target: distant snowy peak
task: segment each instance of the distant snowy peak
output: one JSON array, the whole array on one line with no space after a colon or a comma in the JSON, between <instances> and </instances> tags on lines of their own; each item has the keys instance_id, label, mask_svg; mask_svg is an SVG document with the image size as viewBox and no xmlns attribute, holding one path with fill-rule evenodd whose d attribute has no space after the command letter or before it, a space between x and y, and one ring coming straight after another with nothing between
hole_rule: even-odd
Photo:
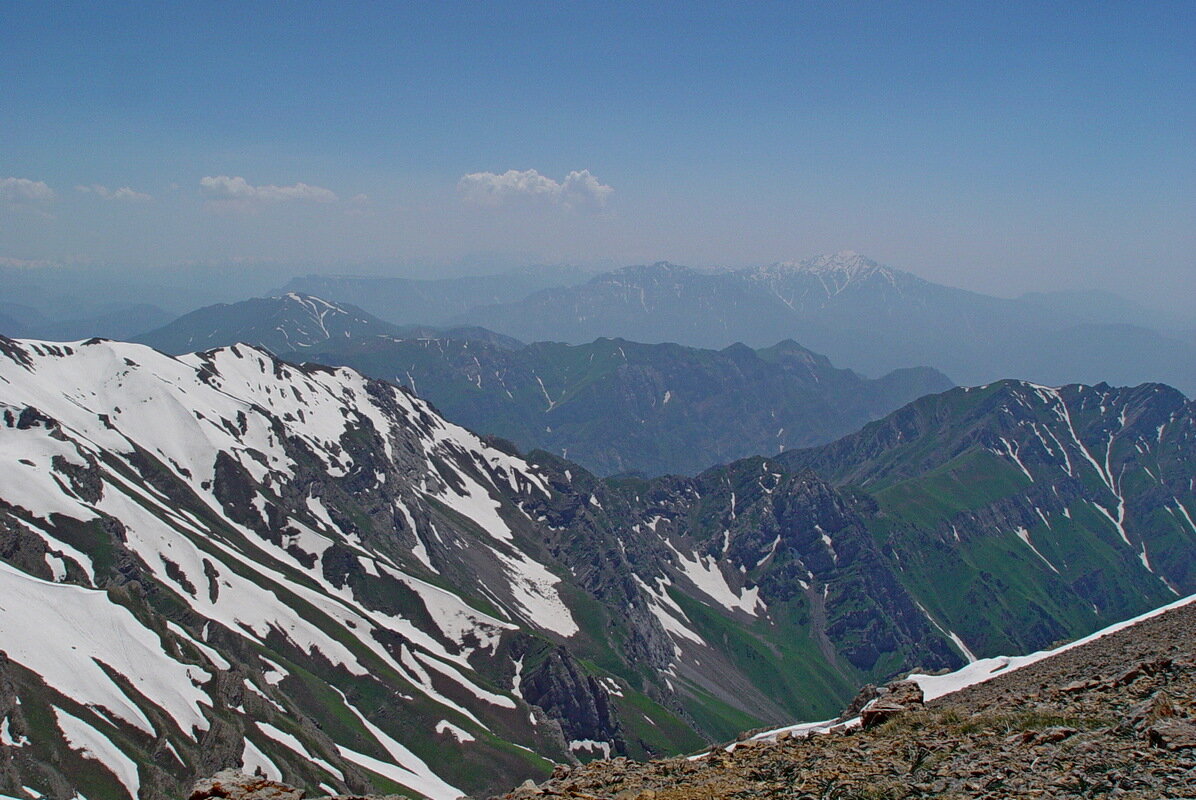
<instances>
[{"instance_id":1,"label":"distant snowy peak","mask_svg":"<svg viewBox=\"0 0 1196 800\"><path fill-rule=\"evenodd\" d=\"M894 286L900 280L911 277L906 273L885 266L854 251L845 250L837 253L817 255L806 259L777 262L754 270L757 276L763 279L802 275L816 277L824 282L829 282L840 288L852 283L858 283L876 277Z\"/></svg>"},{"instance_id":2,"label":"distant snowy peak","mask_svg":"<svg viewBox=\"0 0 1196 800\"><path fill-rule=\"evenodd\" d=\"M630 278L637 279L651 279L684 278L699 273L700 271L688 266L681 265L666 261L659 261L649 265L634 265L621 268L610 273L605 273L594 278L594 282L606 282L612 279Z\"/></svg>"},{"instance_id":3,"label":"distant snowy peak","mask_svg":"<svg viewBox=\"0 0 1196 800\"><path fill-rule=\"evenodd\" d=\"M876 262L852 250L845 250L832 254L822 254L800 260L792 260L777 263L773 266L780 269L804 271L816 273L837 272L843 272L854 275L865 273L869 274L878 269L885 269Z\"/></svg>"},{"instance_id":4,"label":"distant snowy peak","mask_svg":"<svg viewBox=\"0 0 1196 800\"><path fill-rule=\"evenodd\" d=\"M173 355L230 345L242 342L262 346L277 354L303 352L328 341L395 333L397 328L352 305L331 302L313 295L291 292L277 297L257 298L231 304L218 304L196 310L155 331L146 334L137 340Z\"/></svg>"}]
</instances>

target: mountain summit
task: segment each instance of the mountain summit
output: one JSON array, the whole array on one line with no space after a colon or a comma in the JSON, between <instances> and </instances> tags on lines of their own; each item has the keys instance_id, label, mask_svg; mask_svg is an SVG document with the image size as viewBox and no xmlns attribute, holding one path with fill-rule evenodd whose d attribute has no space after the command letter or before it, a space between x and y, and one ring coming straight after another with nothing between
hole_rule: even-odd
<instances>
[{"instance_id":1,"label":"mountain summit","mask_svg":"<svg viewBox=\"0 0 1196 800\"><path fill-rule=\"evenodd\" d=\"M396 326L381 320L350 304L333 302L308 294L289 292L277 297L258 298L230 304L217 304L193 311L158 329L142 335L137 340L176 355L242 342L262 347L273 353L304 351L333 340L358 338L399 332Z\"/></svg>"},{"instance_id":2,"label":"mountain summit","mask_svg":"<svg viewBox=\"0 0 1196 800\"><path fill-rule=\"evenodd\" d=\"M877 273L890 277L896 272L892 269L881 265L877 262L852 250L843 250L833 254L823 254L800 260L783 261L761 268L761 271L784 272L805 272L822 275L832 274L841 275L849 279L858 279Z\"/></svg>"}]
</instances>

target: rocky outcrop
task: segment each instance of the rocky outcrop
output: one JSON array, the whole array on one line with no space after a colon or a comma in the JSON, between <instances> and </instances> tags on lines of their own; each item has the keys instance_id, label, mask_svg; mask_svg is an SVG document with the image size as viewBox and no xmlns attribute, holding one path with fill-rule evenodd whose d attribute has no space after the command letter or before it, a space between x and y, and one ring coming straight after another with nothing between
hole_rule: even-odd
<instances>
[{"instance_id":1,"label":"rocky outcrop","mask_svg":"<svg viewBox=\"0 0 1196 800\"><path fill-rule=\"evenodd\" d=\"M302 789L298 789L279 782L255 776L248 775L237 770L224 770L209 778L202 779L195 784L187 800L303 800L305 793Z\"/></svg>"},{"instance_id":2,"label":"rocky outcrop","mask_svg":"<svg viewBox=\"0 0 1196 800\"><path fill-rule=\"evenodd\" d=\"M878 692L876 698L860 707L859 716L862 728L869 729L899 715L919 710L923 707L923 692L916 682L906 680L892 683Z\"/></svg>"},{"instance_id":3,"label":"rocky outcrop","mask_svg":"<svg viewBox=\"0 0 1196 800\"><path fill-rule=\"evenodd\" d=\"M521 693L524 699L537 706L559 723L566 740L608 743L615 753L625 752L626 745L618 715L609 692L598 679L586 673L565 647L553 647L536 667L524 673L521 684Z\"/></svg>"},{"instance_id":4,"label":"rocky outcrop","mask_svg":"<svg viewBox=\"0 0 1196 800\"><path fill-rule=\"evenodd\" d=\"M303 800L308 796L305 791L282 782L247 774L236 769L223 770L208 778L201 779L195 783L187 800ZM356 794L352 795L333 795L309 798L311 800L407 800L406 795L380 794Z\"/></svg>"}]
</instances>

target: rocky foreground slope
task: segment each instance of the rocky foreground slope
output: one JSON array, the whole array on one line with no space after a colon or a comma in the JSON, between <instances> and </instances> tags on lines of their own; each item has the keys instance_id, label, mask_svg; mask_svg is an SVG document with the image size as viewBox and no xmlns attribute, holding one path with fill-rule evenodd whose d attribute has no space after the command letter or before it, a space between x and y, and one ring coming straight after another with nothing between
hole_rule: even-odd
<instances>
[{"instance_id":1,"label":"rocky foreground slope","mask_svg":"<svg viewBox=\"0 0 1196 800\"><path fill-rule=\"evenodd\" d=\"M923 704L913 681L894 685L890 697L903 693L902 704L877 700L871 709L888 708L884 713L865 711L863 728L840 724L824 735L796 736L786 733L716 749L704 756L637 763L620 758L574 769L559 767L552 780L536 786L528 784L503 796L509 800L543 797L574 798L578 800L713 800L717 798L858 798L862 799L1058 797L1182 798L1196 795L1196 605L1188 603L1151 619Z\"/></svg>"}]
</instances>

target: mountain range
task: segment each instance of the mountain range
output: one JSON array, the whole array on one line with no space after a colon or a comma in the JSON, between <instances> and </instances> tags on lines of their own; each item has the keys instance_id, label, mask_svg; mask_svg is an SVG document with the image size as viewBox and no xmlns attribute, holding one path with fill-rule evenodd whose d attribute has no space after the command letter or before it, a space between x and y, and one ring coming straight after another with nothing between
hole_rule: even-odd
<instances>
[{"instance_id":1,"label":"mountain range","mask_svg":"<svg viewBox=\"0 0 1196 800\"><path fill-rule=\"evenodd\" d=\"M692 477L602 479L546 451L526 457L449 423L408 391L343 368L291 365L242 344L174 358L144 346L98 340L69 344L0 340L0 673L0 792L68 798L176 797L191 779L228 766L247 767L325 792L411 791L438 799L490 790L549 773L552 760L684 752L754 726L830 716L863 684L909 671L953 668L975 657L1030 650L1085 633L1196 590L1193 403L1165 386L1047 388L1013 381L925 397L829 446L729 463Z\"/></svg>"},{"instance_id":2,"label":"mountain range","mask_svg":"<svg viewBox=\"0 0 1196 800\"><path fill-rule=\"evenodd\" d=\"M514 302L543 289L572 285L589 277L589 273L568 267L533 267L496 274L448 278L417 279L371 276L325 275L315 274L293 278L273 294L284 295L292 292L329 298L358 306L381 318L409 325L441 325L477 306Z\"/></svg>"},{"instance_id":3,"label":"mountain range","mask_svg":"<svg viewBox=\"0 0 1196 800\"><path fill-rule=\"evenodd\" d=\"M1108 319L1108 299L1079 294L1004 299L936 284L853 253L844 253L741 270L703 271L663 262L600 274L584 284L540 291L517 301L478 307L456 318L528 341L559 340L578 344L603 336L716 348L739 342L758 348L790 337L840 364L873 375L915 365L932 365L963 385L1015 377L1051 384L1106 381L1128 385L1152 381L1165 382L1189 393L1196 392L1196 348L1180 337L1164 336L1143 322L1127 323L1123 313Z\"/></svg>"},{"instance_id":4,"label":"mountain range","mask_svg":"<svg viewBox=\"0 0 1196 800\"><path fill-rule=\"evenodd\" d=\"M406 327L487 329L517 341L586 344L603 337L720 350L739 342L758 349L791 339L838 364L874 378L905 367L930 366L969 386L1016 377L1050 385L1108 382L1119 386L1159 381L1196 395L1196 342L1190 313L1173 318L1108 293L1080 290L1030 293L1016 298L996 297L934 283L846 250L839 253L742 269L698 269L662 262L593 274L571 267L542 267L469 277L422 279L372 276L308 275L279 281L283 266L250 270L189 268L176 275L177 286L161 286L144 276L74 268L17 269L0 266L8 295L0 307L0 333L58 340L75 340L92 336L132 339L162 326L174 314L220 300L227 303L262 294L315 296L339 305L352 305L391 324ZM30 312L41 322L28 324Z\"/></svg>"},{"instance_id":5,"label":"mountain range","mask_svg":"<svg viewBox=\"0 0 1196 800\"><path fill-rule=\"evenodd\" d=\"M175 316L158 307L147 303L115 303L103 304L82 314L67 312L48 314L33 307L18 303L4 302L0 305L0 334L60 341L75 341L98 336L116 339L127 339L171 321Z\"/></svg>"},{"instance_id":6,"label":"mountain range","mask_svg":"<svg viewBox=\"0 0 1196 800\"><path fill-rule=\"evenodd\" d=\"M359 372L406 386L434 404L449 419L473 430L508 438L524 450L547 449L599 473L691 473L743 457L830 442L916 398L952 386L947 377L929 368L898 370L874 381L832 366L828 360L789 340L758 351L739 345L715 351L666 344L648 345L608 338L577 346L545 342L527 345L481 329L403 329L385 323L354 306L293 293L276 298L265 298L197 310L138 340L170 354L243 342L265 348L285 359L351 367Z\"/></svg>"}]
</instances>

